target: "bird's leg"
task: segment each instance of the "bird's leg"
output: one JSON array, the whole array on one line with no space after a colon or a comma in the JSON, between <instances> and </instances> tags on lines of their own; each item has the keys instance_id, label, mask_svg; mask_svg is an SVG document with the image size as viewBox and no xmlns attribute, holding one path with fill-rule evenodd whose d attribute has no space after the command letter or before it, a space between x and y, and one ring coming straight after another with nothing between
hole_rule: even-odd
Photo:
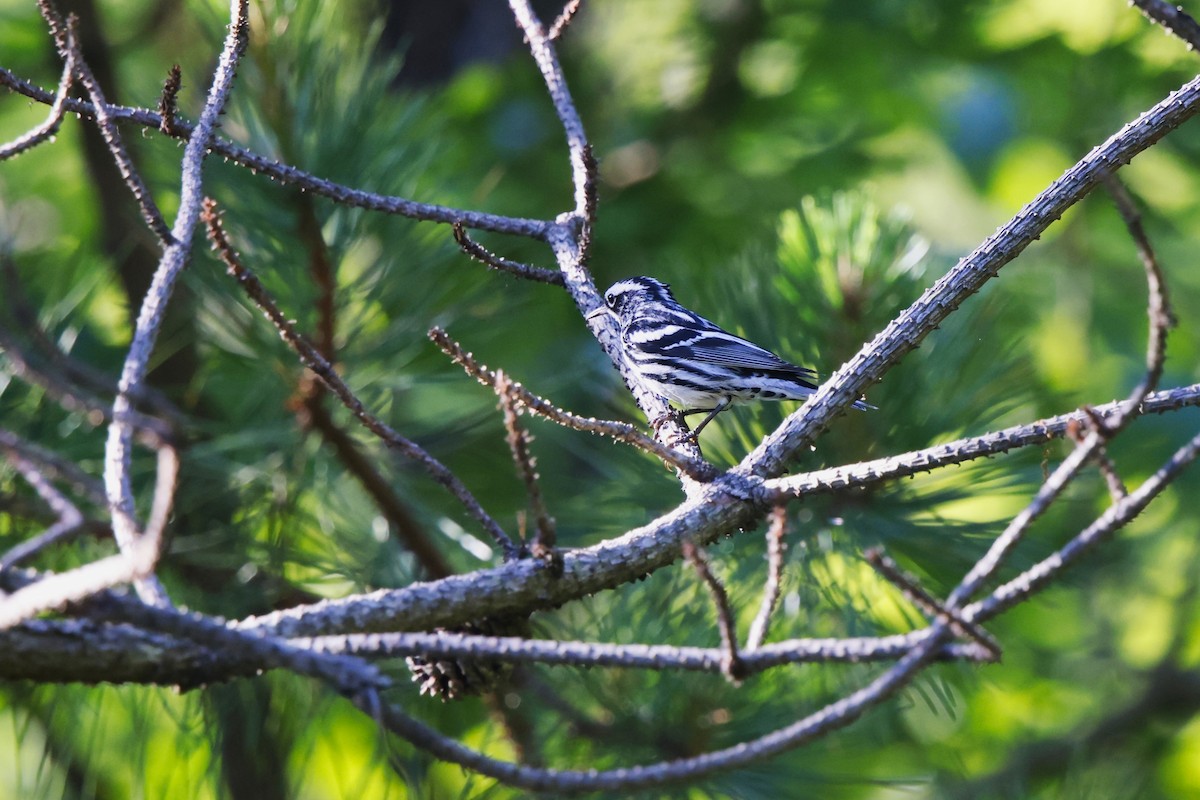
<instances>
[{"instance_id":1,"label":"bird's leg","mask_svg":"<svg viewBox=\"0 0 1200 800\"><path fill-rule=\"evenodd\" d=\"M714 419L716 415L730 406L732 399L730 396L723 396L715 407L710 410L706 409L695 409L682 412L682 416L686 418L687 414L708 412L707 416L685 437L685 440L689 440L696 444L699 435L702 430L708 423Z\"/></svg>"}]
</instances>

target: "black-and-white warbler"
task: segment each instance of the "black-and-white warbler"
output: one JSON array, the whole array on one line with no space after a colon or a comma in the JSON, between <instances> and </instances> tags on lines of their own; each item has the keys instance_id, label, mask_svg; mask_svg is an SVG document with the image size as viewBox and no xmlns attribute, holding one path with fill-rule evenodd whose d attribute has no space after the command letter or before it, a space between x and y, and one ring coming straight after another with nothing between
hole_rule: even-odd
<instances>
[{"instance_id":1,"label":"black-and-white warbler","mask_svg":"<svg viewBox=\"0 0 1200 800\"><path fill-rule=\"evenodd\" d=\"M759 399L801 400L815 392L815 371L789 363L764 348L728 332L678 303L671 293L669 285L649 277L634 277L614 283L604 294L605 306L594 310L589 317L609 312L620 325L620 339L626 360L642 384L680 406L683 416L708 412L689 437L693 440L715 416L735 401ZM860 400L853 407L862 410L875 408Z\"/></svg>"}]
</instances>

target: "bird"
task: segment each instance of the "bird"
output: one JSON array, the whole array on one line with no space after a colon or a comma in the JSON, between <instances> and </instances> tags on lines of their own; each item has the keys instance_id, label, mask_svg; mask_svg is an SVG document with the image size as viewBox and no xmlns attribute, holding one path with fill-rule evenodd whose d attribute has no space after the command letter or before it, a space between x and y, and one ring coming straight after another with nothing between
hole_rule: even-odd
<instances>
[{"instance_id":1,"label":"bird","mask_svg":"<svg viewBox=\"0 0 1200 800\"><path fill-rule=\"evenodd\" d=\"M591 319L607 313L619 324L621 349L631 370L645 386L679 406L682 417L700 413L708 414L685 438L694 442L707 424L734 402L759 399L780 400L803 400L817 390L815 371L790 363L757 344L729 332L680 304L674 297L669 284L642 275L617 281L604 292L604 303L586 316ZM859 410L876 409L860 399L853 404ZM672 415L667 415L651 422L656 429Z\"/></svg>"}]
</instances>

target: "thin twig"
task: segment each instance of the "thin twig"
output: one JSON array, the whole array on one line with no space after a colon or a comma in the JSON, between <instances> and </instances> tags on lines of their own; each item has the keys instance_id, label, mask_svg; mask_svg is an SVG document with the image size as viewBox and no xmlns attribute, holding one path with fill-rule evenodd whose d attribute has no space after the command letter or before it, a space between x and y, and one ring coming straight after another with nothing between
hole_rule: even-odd
<instances>
[{"instance_id":1,"label":"thin twig","mask_svg":"<svg viewBox=\"0 0 1200 800\"><path fill-rule=\"evenodd\" d=\"M1043 483L1034 497L1008 524L983 557L975 563L946 601L946 606L951 609L957 609L979 589L988 578L998 570L1006 557L1014 550L1030 527L1049 507L1066 488L1105 440L1100 434L1092 433L1067 456Z\"/></svg>"},{"instance_id":2,"label":"thin twig","mask_svg":"<svg viewBox=\"0 0 1200 800\"><path fill-rule=\"evenodd\" d=\"M158 113L161 119L159 128L161 132L170 136L178 135L178 130L176 124L177 104L178 96L181 86L182 76L180 64L174 64L170 69L161 94L158 107Z\"/></svg>"},{"instance_id":3,"label":"thin twig","mask_svg":"<svg viewBox=\"0 0 1200 800\"><path fill-rule=\"evenodd\" d=\"M558 40L570 25L579 9L582 4L582 0L568 0L563 9L552 24L546 37L552 41Z\"/></svg>"},{"instance_id":4,"label":"thin twig","mask_svg":"<svg viewBox=\"0 0 1200 800\"><path fill-rule=\"evenodd\" d=\"M979 621L992 617L1022 601L1046 586L1063 570L1071 565L1094 546L1133 519L1156 497L1172 483L1184 469L1195 460L1200 452L1200 434L1173 453L1171 458L1148 479L1121 501L1113 504L1097 519L1060 549L1011 580L995 589L988 597L964 607L961 614L966 620Z\"/></svg>"},{"instance_id":5,"label":"thin twig","mask_svg":"<svg viewBox=\"0 0 1200 800\"><path fill-rule=\"evenodd\" d=\"M452 226L453 234L456 242L467 255L494 270L505 272L524 279L562 287L565 283L562 272L528 265L501 257L491 252L470 238L462 222L456 220Z\"/></svg>"},{"instance_id":6,"label":"thin twig","mask_svg":"<svg viewBox=\"0 0 1200 800\"><path fill-rule=\"evenodd\" d=\"M323 179L292 166L281 163L249 150L219 136L211 136L208 147L209 151L253 172L271 179L332 200L337 204L422 220L450 224L459 221L472 229L543 239L553 223L542 220L503 216L415 201L400 197L377 194ZM128 121L149 129L161 130L162 120L160 115L149 109L110 104L106 110L110 117L119 121ZM36 101L49 105L56 99L54 94L0 67L0 85ZM70 97L66 103L67 110L93 120L97 114L95 104ZM190 141L197 128L182 120L176 120L171 136Z\"/></svg>"},{"instance_id":7,"label":"thin twig","mask_svg":"<svg viewBox=\"0 0 1200 800\"><path fill-rule=\"evenodd\" d=\"M372 498L401 545L409 551L420 565L426 577L436 579L452 575L454 571L427 531L397 493L390 481L379 469L377 464L363 452L353 437L336 422L323 403L300 403L297 410L302 428L315 431L333 450L350 475L354 476L367 494Z\"/></svg>"},{"instance_id":8,"label":"thin twig","mask_svg":"<svg viewBox=\"0 0 1200 800\"><path fill-rule=\"evenodd\" d=\"M1185 42L1190 50L1195 51L1200 50L1200 25L1180 7L1162 0L1131 0L1131 4L1138 8L1147 18L1161 26Z\"/></svg>"},{"instance_id":9,"label":"thin twig","mask_svg":"<svg viewBox=\"0 0 1200 800\"><path fill-rule=\"evenodd\" d=\"M579 260L586 269L590 261L592 238L597 215L598 199L598 165L592 145L588 142L583 149L583 165L585 174L584 193L583 222L578 239Z\"/></svg>"},{"instance_id":10,"label":"thin twig","mask_svg":"<svg viewBox=\"0 0 1200 800\"><path fill-rule=\"evenodd\" d=\"M158 469L153 506L146 530L119 553L62 573L52 574L25 586L0 599L0 630L8 628L45 611L65 608L69 604L89 598L105 589L124 583L144 581L152 577L162 549L163 533L170 510L178 475L178 461L172 448L164 447L159 450Z\"/></svg>"},{"instance_id":11,"label":"thin twig","mask_svg":"<svg viewBox=\"0 0 1200 800\"><path fill-rule=\"evenodd\" d=\"M56 453L24 439L10 431L0 428L0 449L13 452L35 465L40 471L48 476L69 483L75 492L87 498L89 502L100 508L106 508L107 500L102 481L87 473L74 462Z\"/></svg>"},{"instance_id":12,"label":"thin twig","mask_svg":"<svg viewBox=\"0 0 1200 800\"><path fill-rule=\"evenodd\" d=\"M113 519L114 534L123 551L138 539L135 505L130 475L132 431L129 419L133 397L143 383L173 289L189 258L194 230L199 216L202 197L202 167L212 133L229 95L240 56L245 47L247 32L247 0L231 0L229 29L199 121L181 159L180 205L170 237L170 245L165 249L143 300L118 384L118 393L114 401L105 454L105 482ZM160 605L166 602L165 594L155 580L136 583L137 591L147 602Z\"/></svg>"},{"instance_id":13,"label":"thin twig","mask_svg":"<svg viewBox=\"0 0 1200 800\"><path fill-rule=\"evenodd\" d=\"M769 631L771 619L781 591L783 569L786 551L787 510L785 505L780 504L775 506L770 516L770 522L766 536L768 565L767 578L764 584L763 595L759 609L751 625L745 647L745 651L755 651L761 648Z\"/></svg>"},{"instance_id":14,"label":"thin twig","mask_svg":"<svg viewBox=\"0 0 1200 800\"><path fill-rule=\"evenodd\" d=\"M169 521L177 490L180 464L177 451L173 447L165 446L156 450L157 462L156 481L150 510L143 535L157 542L156 552L161 552L165 529Z\"/></svg>"},{"instance_id":15,"label":"thin twig","mask_svg":"<svg viewBox=\"0 0 1200 800\"><path fill-rule=\"evenodd\" d=\"M66 110L66 102L73 82L76 65L74 49L70 48L49 114L44 122L28 132L7 144L0 146L0 161L13 157L54 137L59 129Z\"/></svg>"},{"instance_id":16,"label":"thin twig","mask_svg":"<svg viewBox=\"0 0 1200 800\"><path fill-rule=\"evenodd\" d=\"M794 455L809 444L873 382L880 379L896 362L917 346L969 297L978 291L1070 208L1099 184L1108 175L1200 111L1200 77L1194 78L1179 90L1126 125L1073 166L956 265L849 360L797 411L788 416L735 470L770 477L780 474Z\"/></svg>"},{"instance_id":17,"label":"thin twig","mask_svg":"<svg viewBox=\"0 0 1200 800\"><path fill-rule=\"evenodd\" d=\"M1127 419L1141 413L1141 406L1147 395L1156 388L1161 378L1165 361L1167 335L1175 323L1171 309L1164 276L1153 248L1142 224L1141 215L1133 199L1124 185L1115 175L1110 174L1105 179L1105 185L1117 208L1135 244L1146 275L1148 290L1147 316L1149 323L1149 334L1146 353L1146 368L1143 380L1127 400L1120 416L1114 421L1105 420L1105 425L1114 430L1119 429Z\"/></svg>"},{"instance_id":18,"label":"thin twig","mask_svg":"<svg viewBox=\"0 0 1200 800\"><path fill-rule=\"evenodd\" d=\"M986 650L994 661L999 661L1001 657L1001 650L997 640L977 625L964 619L960 613L945 606L921 586L915 577L902 571L896 563L879 548L872 548L864 554L865 559L882 575L900 589L906 598L929 616L944 621L956 635L973 640Z\"/></svg>"},{"instance_id":19,"label":"thin twig","mask_svg":"<svg viewBox=\"0 0 1200 800\"><path fill-rule=\"evenodd\" d=\"M551 100L566 136L571 163L575 200L575 214L582 214L588 204L586 187L587 175L584 153L588 142L581 119L575 105L552 43L548 38L545 29L528 0L510 0L509 4L518 25L524 33L528 47L541 73Z\"/></svg>"},{"instance_id":20,"label":"thin twig","mask_svg":"<svg viewBox=\"0 0 1200 800\"><path fill-rule=\"evenodd\" d=\"M519 383L513 382L512 391L521 404L531 412L565 427L608 437L639 448L660 458L698 481L709 482L717 476L718 470L710 464L674 450L647 436L628 423L582 417L556 407L552 402L532 393ZM434 327L428 333L430 339L457 364L483 385L496 390L496 373L480 363L456 341L440 328Z\"/></svg>"},{"instance_id":21,"label":"thin twig","mask_svg":"<svg viewBox=\"0 0 1200 800\"><path fill-rule=\"evenodd\" d=\"M25 353L25 349L11 336L6 328L0 325L0 348L14 375L29 384L40 388L65 410L80 415L90 426L94 427L112 422L112 411L109 404L53 371L34 364ZM170 425L160 420L132 409L127 414L128 424L137 434L140 441L150 448L157 448L176 437Z\"/></svg>"},{"instance_id":22,"label":"thin twig","mask_svg":"<svg viewBox=\"0 0 1200 800\"><path fill-rule=\"evenodd\" d=\"M1143 378L1113 415L1104 418L1048 478L1026 508L1012 520L982 559L977 562L951 594L946 604L950 609L958 608L998 569L1005 558L1017 545L1032 522L1039 517L1075 476L1084 463L1103 447L1106 442L1142 411L1145 399L1158 383L1163 369L1167 334L1173 322L1162 273L1142 227L1135 206L1122 185L1108 172L1099 177L1105 181L1118 206L1136 244L1145 270L1149 296L1147 313L1150 325L1146 355L1146 368ZM1102 419L1092 411L1083 413L1093 420Z\"/></svg>"},{"instance_id":23,"label":"thin twig","mask_svg":"<svg viewBox=\"0 0 1200 800\"><path fill-rule=\"evenodd\" d=\"M73 503L54 487L38 466L25 459L14 450L7 450L8 460L34 489L56 518L49 528L38 535L15 546L0 556L0 571L7 569L35 555L48 547L77 533L83 526L85 519L83 515Z\"/></svg>"},{"instance_id":24,"label":"thin twig","mask_svg":"<svg viewBox=\"0 0 1200 800\"><path fill-rule=\"evenodd\" d=\"M229 242L221 224L215 201L206 198L203 214L209 238L231 275L279 332L281 336L297 354L304 365L319 377L326 386L364 426L388 445L419 465L432 477L450 491L502 549L507 560L519 556L519 549L461 481L444 465L416 443L400 434L370 413L339 376L334 368L282 313L270 295L250 270L244 266Z\"/></svg>"},{"instance_id":25,"label":"thin twig","mask_svg":"<svg viewBox=\"0 0 1200 800\"><path fill-rule=\"evenodd\" d=\"M556 540L555 522L548 514L539 484L535 458L529 450L530 436L520 423L519 416L518 398L512 381L500 370L496 375L496 390L506 430L506 438L515 466L525 485L530 508L534 516L536 532L530 546L531 552L540 553L547 558L552 558ZM557 561L557 572L561 575L561 555Z\"/></svg>"},{"instance_id":26,"label":"thin twig","mask_svg":"<svg viewBox=\"0 0 1200 800\"><path fill-rule=\"evenodd\" d=\"M384 717L388 728L436 757L474 770L519 788L564 793L590 791L624 792L692 780L721 771L734 769L798 747L852 723L873 707L898 693L933 659L950 632L938 621L929 630L929 634L894 665L861 689L786 726L749 741L721 750L643 766L621 767L605 771L589 770L584 771L554 770L522 766L493 759L442 734L394 707L384 708Z\"/></svg>"},{"instance_id":27,"label":"thin twig","mask_svg":"<svg viewBox=\"0 0 1200 800\"><path fill-rule=\"evenodd\" d=\"M11 593L0 599L0 631L46 611L60 609L71 603L86 599L104 589L114 586L147 578L152 574L158 554L151 550L149 540L140 539L125 550L115 555L102 558L66 572L50 575L28 586Z\"/></svg>"},{"instance_id":28,"label":"thin twig","mask_svg":"<svg viewBox=\"0 0 1200 800\"><path fill-rule=\"evenodd\" d=\"M928 448L873 460L765 481L763 485L771 498L803 497L815 494L847 491L934 470L947 465L962 463L1067 436L1069 426L1082 424L1087 418L1088 411L1080 410L978 436L965 438ZM1147 394L1140 407L1143 414L1160 413L1200 405L1200 383ZM1116 401L1090 409L1105 419L1118 413L1126 401Z\"/></svg>"},{"instance_id":29,"label":"thin twig","mask_svg":"<svg viewBox=\"0 0 1200 800\"><path fill-rule=\"evenodd\" d=\"M1105 482L1112 500L1116 502L1127 496L1128 492L1117 472L1116 466L1109 453L1107 447L1102 445L1097 449L1094 457L1098 468ZM1091 409L1086 406L1083 410L1087 415L1087 430L1104 434L1107 430L1102 419ZM1077 443L1082 443L1085 437L1082 426L1077 425L1068 427L1068 436Z\"/></svg>"},{"instance_id":30,"label":"thin twig","mask_svg":"<svg viewBox=\"0 0 1200 800\"><path fill-rule=\"evenodd\" d=\"M165 248L173 243L171 232L125 147L115 121L109 113L109 107L99 83L83 57L76 30L77 18L73 14L67 17L65 23L51 0L38 0L38 7L53 32L57 49L64 61L74 60L74 71L94 104L97 125L123 179L136 201L144 221Z\"/></svg>"},{"instance_id":31,"label":"thin twig","mask_svg":"<svg viewBox=\"0 0 1200 800\"><path fill-rule=\"evenodd\" d=\"M740 684L747 674L744 664L738 651L736 625L724 586L712 572L703 549L690 540L684 540L682 548L683 556L691 564L709 592L716 610L717 623L720 634L722 646L721 671L734 686Z\"/></svg>"}]
</instances>

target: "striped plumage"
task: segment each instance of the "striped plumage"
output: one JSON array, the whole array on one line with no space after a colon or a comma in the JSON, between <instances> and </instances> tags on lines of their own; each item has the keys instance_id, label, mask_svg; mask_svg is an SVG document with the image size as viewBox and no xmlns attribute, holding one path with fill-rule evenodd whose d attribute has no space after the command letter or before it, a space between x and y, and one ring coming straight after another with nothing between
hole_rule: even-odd
<instances>
[{"instance_id":1,"label":"striped plumage","mask_svg":"<svg viewBox=\"0 0 1200 800\"><path fill-rule=\"evenodd\" d=\"M680 406L684 415L709 412L693 432L692 437L732 402L756 399L801 400L816 390L814 371L787 362L760 346L730 333L677 303L668 285L650 277L635 277L616 282L605 293L606 307L592 313L610 312L620 325L620 338L628 364L645 386ZM865 410L873 407L859 400L854 407Z\"/></svg>"}]
</instances>

